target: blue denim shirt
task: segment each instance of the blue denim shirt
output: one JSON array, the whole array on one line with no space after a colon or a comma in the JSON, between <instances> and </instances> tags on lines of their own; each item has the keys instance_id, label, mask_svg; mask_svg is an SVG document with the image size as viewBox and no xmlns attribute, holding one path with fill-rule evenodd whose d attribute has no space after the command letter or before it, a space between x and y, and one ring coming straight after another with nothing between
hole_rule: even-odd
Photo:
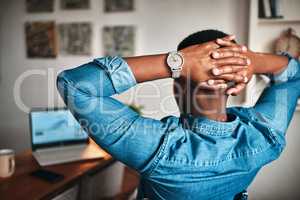
<instances>
[{"instance_id":1,"label":"blue denim shirt","mask_svg":"<svg viewBox=\"0 0 300 200\"><path fill-rule=\"evenodd\" d=\"M130 68L122 58L116 57L104 57L70 70L66 70L59 75L57 81L58 89L66 104L83 127L95 141L99 145L115 158L141 173L141 181L139 189L139 198L178 200L201 199L232 200L236 194L246 189L254 179L258 171L265 165L278 158L285 146L285 134L296 107L300 91L300 74L298 61L290 58L289 64L286 70L276 77L272 77L272 82L269 87L265 89L261 97L254 107L248 108L237 107L229 108L228 112L234 119L230 122L217 122L205 118L190 116L169 116L161 120L145 118L111 96L124 91L136 85L136 81Z\"/></svg>"}]
</instances>

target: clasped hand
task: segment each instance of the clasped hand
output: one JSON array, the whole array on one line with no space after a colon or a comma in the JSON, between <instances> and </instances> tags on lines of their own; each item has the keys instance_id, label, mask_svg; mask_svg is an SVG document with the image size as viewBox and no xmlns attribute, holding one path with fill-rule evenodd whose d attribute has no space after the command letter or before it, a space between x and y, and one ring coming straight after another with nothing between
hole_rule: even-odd
<instances>
[{"instance_id":1,"label":"clasped hand","mask_svg":"<svg viewBox=\"0 0 300 200\"><path fill-rule=\"evenodd\" d=\"M253 71L250 60L247 56L247 48L234 42L234 36L227 36L227 37L213 41L191 46L181 50L180 52L184 55L185 61L182 72L182 76L185 78L190 78L194 82L195 82L205 89L217 90L218 89L227 89L226 93L229 95L237 95L245 89L246 85L252 77ZM229 88L229 82L234 82L233 86Z\"/></svg>"}]
</instances>

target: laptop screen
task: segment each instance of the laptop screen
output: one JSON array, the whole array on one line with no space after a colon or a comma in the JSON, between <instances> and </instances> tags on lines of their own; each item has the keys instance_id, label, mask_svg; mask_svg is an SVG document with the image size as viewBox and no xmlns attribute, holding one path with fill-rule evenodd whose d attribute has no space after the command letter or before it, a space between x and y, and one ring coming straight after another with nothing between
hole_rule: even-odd
<instances>
[{"instance_id":1,"label":"laptop screen","mask_svg":"<svg viewBox=\"0 0 300 200\"><path fill-rule=\"evenodd\" d=\"M32 142L32 146L45 146L58 143L60 144L64 143L86 141L88 137L87 133L83 130L79 124L75 119L69 110L65 109L60 110L38 111L34 111L30 113L31 128Z\"/></svg>"}]
</instances>

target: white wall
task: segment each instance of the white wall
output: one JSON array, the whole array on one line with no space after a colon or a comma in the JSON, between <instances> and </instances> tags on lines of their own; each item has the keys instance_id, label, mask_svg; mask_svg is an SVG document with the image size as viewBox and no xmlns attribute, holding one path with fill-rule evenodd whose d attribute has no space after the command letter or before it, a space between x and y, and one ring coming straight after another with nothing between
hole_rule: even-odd
<instances>
[{"instance_id":1,"label":"white wall","mask_svg":"<svg viewBox=\"0 0 300 200\"><path fill-rule=\"evenodd\" d=\"M88 11L60 11L57 0L55 6L55 12L51 14L33 14L29 15L25 13L24 0L0 0L1 13L0 24L0 100L0 148L14 148L19 152L30 147L28 120L27 114L19 109L14 102L13 89L14 83L20 75L30 69L36 69L45 70L49 76L34 76L25 80L21 88L21 96L27 106L44 107L62 105L55 88L55 75L51 75L51 73L89 61L94 57L101 56L102 52L100 31L103 25L118 24L132 24L137 26L137 55L165 52L175 49L178 42L192 32L209 28L216 28L237 35L240 43L247 43L248 11L248 1L242 0L136 0L136 11L132 13L104 14L102 10L102 0L92 0L92 9ZM34 20L50 20L58 22L69 22L88 21L93 24L93 53L92 57L59 56L55 59L27 59L25 53L24 28L24 22ZM297 156L300 149L297 143L300 139L297 133L300 126L300 118L297 112L288 134L288 146L282 157L266 169L259 175L251 189L251 199L265 200L270 199L299 199L299 191L297 187L300 182L297 175L300 170L300 164ZM141 98L137 99L135 103L147 106L145 110L148 116L159 118L168 114L161 109L161 100L171 95L171 88L170 81L157 81L155 85L160 87L160 95L157 99ZM131 90L145 95L153 93L155 89L151 84L139 90ZM172 115L177 113L173 99L164 104L170 104ZM154 114L148 113L154 110Z\"/></svg>"}]
</instances>

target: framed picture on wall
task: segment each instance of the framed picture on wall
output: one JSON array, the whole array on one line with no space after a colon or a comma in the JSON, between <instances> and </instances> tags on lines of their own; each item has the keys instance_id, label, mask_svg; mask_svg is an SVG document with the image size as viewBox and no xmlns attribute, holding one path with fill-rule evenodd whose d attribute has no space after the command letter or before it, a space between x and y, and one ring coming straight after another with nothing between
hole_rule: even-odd
<instances>
[{"instance_id":1,"label":"framed picture on wall","mask_svg":"<svg viewBox=\"0 0 300 200\"><path fill-rule=\"evenodd\" d=\"M29 13L34 13L49 12L53 12L54 8L54 0L26 0L26 11Z\"/></svg>"},{"instance_id":2,"label":"framed picture on wall","mask_svg":"<svg viewBox=\"0 0 300 200\"><path fill-rule=\"evenodd\" d=\"M40 21L36 22L29 22L25 23L26 46L27 57L30 58L53 58L57 56L57 45L56 34L55 25L54 21Z\"/></svg>"},{"instance_id":3,"label":"framed picture on wall","mask_svg":"<svg viewBox=\"0 0 300 200\"><path fill-rule=\"evenodd\" d=\"M107 12L120 12L133 11L134 9L134 0L104 0L104 11Z\"/></svg>"},{"instance_id":4,"label":"framed picture on wall","mask_svg":"<svg viewBox=\"0 0 300 200\"><path fill-rule=\"evenodd\" d=\"M61 9L66 10L83 9L89 9L90 7L90 0L61 0Z\"/></svg>"},{"instance_id":5,"label":"framed picture on wall","mask_svg":"<svg viewBox=\"0 0 300 200\"><path fill-rule=\"evenodd\" d=\"M82 23L63 23L58 25L59 41L59 49L61 54L64 55L90 55L91 53L91 44L92 28L90 23L84 23L86 22Z\"/></svg>"},{"instance_id":6,"label":"framed picture on wall","mask_svg":"<svg viewBox=\"0 0 300 200\"><path fill-rule=\"evenodd\" d=\"M104 54L106 55L113 56L117 55L122 57L133 56L135 52L135 27L133 26L108 26L103 28L103 44Z\"/></svg>"}]
</instances>

